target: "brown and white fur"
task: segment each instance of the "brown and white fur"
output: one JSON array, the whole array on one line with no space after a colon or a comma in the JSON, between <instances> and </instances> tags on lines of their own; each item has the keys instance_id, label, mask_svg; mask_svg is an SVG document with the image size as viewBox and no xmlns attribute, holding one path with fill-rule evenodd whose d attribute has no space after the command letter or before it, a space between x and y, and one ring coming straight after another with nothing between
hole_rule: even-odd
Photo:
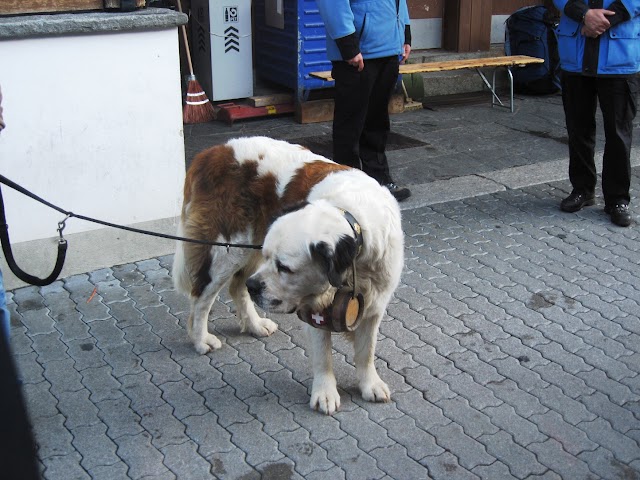
<instances>
[{"instance_id":1,"label":"brown and white fur","mask_svg":"<svg viewBox=\"0 0 640 480\"><path fill-rule=\"evenodd\" d=\"M305 304L319 311L331 304L337 288L344 283L351 284L354 256L358 290L364 294L363 318L357 329L349 335L354 344L357 380L364 399L370 401L389 401L389 389L376 372L374 358L378 329L386 308L399 281L403 265L403 236L399 206L389 191L361 171L339 165L300 146L264 137L234 139L204 151L195 157L187 173L179 236L221 242L264 245L261 250L222 247L178 242L173 268L175 287L191 297L191 310L188 323L189 335L197 351L202 354L221 347L221 341L207 330L210 308L225 284L236 306L241 329L257 336L268 336L277 329L277 324L257 313L253 302L265 310L277 313L292 313ZM331 333L306 325L309 334L313 379L310 406L330 415L341 406L332 364ZM348 210L362 226L363 247L357 255L353 230L340 209Z\"/></svg>"}]
</instances>

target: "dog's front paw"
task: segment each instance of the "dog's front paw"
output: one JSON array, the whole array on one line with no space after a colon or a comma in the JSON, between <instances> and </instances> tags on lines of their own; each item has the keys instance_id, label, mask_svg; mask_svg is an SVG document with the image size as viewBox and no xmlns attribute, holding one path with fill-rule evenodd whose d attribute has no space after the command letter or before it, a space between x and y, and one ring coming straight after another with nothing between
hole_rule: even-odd
<instances>
[{"instance_id":1,"label":"dog's front paw","mask_svg":"<svg viewBox=\"0 0 640 480\"><path fill-rule=\"evenodd\" d=\"M386 383L376 376L377 378L362 382L360 386L363 399L372 402L389 402L391 396L390 391Z\"/></svg>"},{"instance_id":2,"label":"dog's front paw","mask_svg":"<svg viewBox=\"0 0 640 480\"><path fill-rule=\"evenodd\" d=\"M331 415L337 411L340 406L340 396L337 390L335 380L326 379L326 380L318 382L314 381L311 394L310 407L325 414Z\"/></svg>"},{"instance_id":3,"label":"dog's front paw","mask_svg":"<svg viewBox=\"0 0 640 480\"><path fill-rule=\"evenodd\" d=\"M221 348L222 344L220 340L216 336L212 334L206 334L203 339L194 340L194 346L196 350L199 354L206 354L212 350L215 350Z\"/></svg>"},{"instance_id":4,"label":"dog's front paw","mask_svg":"<svg viewBox=\"0 0 640 480\"><path fill-rule=\"evenodd\" d=\"M259 337L264 337L269 336L275 332L278 328L277 324L271 320L267 318L262 318L258 317L257 321L251 322L247 322L248 324L246 329L253 335Z\"/></svg>"}]
</instances>

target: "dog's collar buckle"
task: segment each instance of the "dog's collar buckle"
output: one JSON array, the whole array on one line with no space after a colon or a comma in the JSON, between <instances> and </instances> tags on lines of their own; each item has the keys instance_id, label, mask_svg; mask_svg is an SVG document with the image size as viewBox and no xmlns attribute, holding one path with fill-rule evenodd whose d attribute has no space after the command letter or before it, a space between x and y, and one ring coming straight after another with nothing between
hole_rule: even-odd
<instances>
[{"instance_id":1,"label":"dog's collar buckle","mask_svg":"<svg viewBox=\"0 0 640 480\"><path fill-rule=\"evenodd\" d=\"M357 250L356 256L361 252L363 245L363 239L362 230L361 226L354 216L348 211L341 208L338 208L341 212L351 227L354 232Z\"/></svg>"}]
</instances>

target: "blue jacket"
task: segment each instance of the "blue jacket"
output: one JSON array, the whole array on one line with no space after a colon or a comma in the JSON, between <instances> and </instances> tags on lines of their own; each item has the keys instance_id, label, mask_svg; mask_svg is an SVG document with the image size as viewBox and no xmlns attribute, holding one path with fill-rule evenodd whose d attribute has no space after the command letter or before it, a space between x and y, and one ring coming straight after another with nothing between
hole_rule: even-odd
<instances>
[{"instance_id":1,"label":"blue jacket","mask_svg":"<svg viewBox=\"0 0 640 480\"><path fill-rule=\"evenodd\" d=\"M558 50L562 69L568 72L579 73L590 75L626 75L640 72L640 0L604 0L603 8L617 11L616 17L608 17L613 26L609 29L596 40L589 39L580 33L582 27L581 18L588 9L589 0L554 0L554 4L562 13L560 23L556 31L558 36ZM588 41L599 42L590 48L586 47Z\"/></svg>"},{"instance_id":2,"label":"blue jacket","mask_svg":"<svg viewBox=\"0 0 640 480\"><path fill-rule=\"evenodd\" d=\"M327 35L327 55L330 60L348 60L361 52L364 59L378 58L402 54L404 43L410 43L410 39L405 39L405 26L409 26L409 16L406 0L399 0L399 9L397 9L397 0L316 0L317 5L324 22Z\"/></svg>"}]
</instances>

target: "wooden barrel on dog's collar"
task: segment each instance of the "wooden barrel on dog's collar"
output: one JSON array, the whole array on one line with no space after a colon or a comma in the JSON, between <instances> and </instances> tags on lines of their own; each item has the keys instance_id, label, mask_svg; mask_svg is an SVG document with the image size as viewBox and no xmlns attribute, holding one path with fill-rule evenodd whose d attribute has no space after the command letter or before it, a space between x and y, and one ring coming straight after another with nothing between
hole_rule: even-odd
<instances>
[{"instance_id":1,"label":"wooden barrel on dog's collar","mask_svg":"<svg viewBox=\"0 0 640 480\"><path fill-rule=\"evenodd\" d=\"M361 293L355 294L348 288L343 288L336 292L333 303L321 312L314 312L310 308L305 306L298 310L297 314L300 319L314 327L338 333L354 331L358 326L362 317L363 312L364 300Z\"/></svg>"}]
</instances>

